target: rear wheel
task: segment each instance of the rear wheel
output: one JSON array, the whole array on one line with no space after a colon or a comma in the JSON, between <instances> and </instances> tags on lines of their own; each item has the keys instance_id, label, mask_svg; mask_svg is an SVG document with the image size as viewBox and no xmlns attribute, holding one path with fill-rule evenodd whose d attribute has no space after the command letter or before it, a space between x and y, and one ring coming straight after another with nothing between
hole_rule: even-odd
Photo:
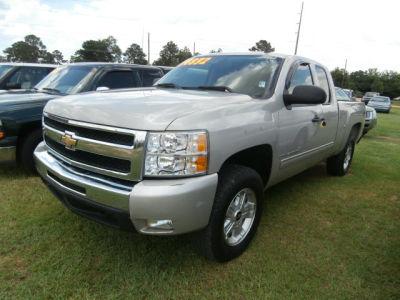
<instances>
[{"instance_id":1,"label":"rear wheel","mask_svg":"<svg viewBox=\"0 0 400 300\"><path fill-rule=\"evenodd\" d=\"M230 165L223 169L219 176L219 182L208 226L200 233L197 242L201 253L207 258L221 262L228 261L242 254L248 246L252 239L258 226L262 210L263 194L263 185L262 180L258 173L252 169L243 166L235 165Z\"/></svg>"},{"instance_id":2,"label":"rear wheel","mask_svg":"<svg viewBox=\"0 0 400 300\"><path fill-rule=\"evenodd\" d=\"M41 129L37 129L27 134L18 147L19 147L18 152L18 161L21 166L26 170L29 172L35 172L35 166L33 156L34 151L37 146L42 140L42 131Z\"/></svg>"},{"instance_id":3,"label":"rear wheel","mask_svg":"<svg viewBox=\"0 0 400 300\"><path fill-rule=\"evenodd\" d=\"M351 134L344 149L338 154L332 157L328 158L327 163L327 170L330 175L337 176L343 176L347 174L350 168L352 162L355 146L355 135Z\"/></svg>"}]
</instances>

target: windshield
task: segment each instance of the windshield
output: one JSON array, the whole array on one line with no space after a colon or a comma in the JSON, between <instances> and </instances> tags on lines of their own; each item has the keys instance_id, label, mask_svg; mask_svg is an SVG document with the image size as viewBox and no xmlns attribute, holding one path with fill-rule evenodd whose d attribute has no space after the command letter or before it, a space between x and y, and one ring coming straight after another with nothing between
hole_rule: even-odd
<instances>
[{"instance_id":1,"label":"windshield","mask_svg":"<svg viewBox=\"0 0 400 300\"><path fill-rule=\"evenodd\" d=\"M375 97L371 99L371 101L376 102L390 102L390 99L386 97Z\"/></svg>"},{"instance_id":2,"label":"windshield","mask_svg":"<svg viewBox=\"0 0 400 300\"><path fill-rule=\"evenodd\" d=\"M84 86L86 82L90 79L97 69L93 67L87 66L64 66L56 69L52 72L40 82L36 85L35 89L53 91L64 94L74 94L80 92Z\"/></svg>"},{"instance_id":3,"label":"windshield","mask_svg":"<svg viewBox=\"0 0 400 300\"><path fill-rule=\"evenodd\" d=\"M367 92L365 95L365 96L370 97L376 96L378 93L372 92Z\"/></svg>"},{"instance_id":4,"label":"windshield","mask_svg":"<svg viewBox=\"0 0 400 300\"><path fill-rule=\"evenodd\" d=\"M0 65L0 78L7 73L7 71L13 68L13 66L9 65Z\"/></svg>"},{"instance_id":5,"label":"windshield","mask_svg":"<svg viewBox=\"0 0 400 300\"><path fill-rule=\"evenodd\" d=\"M188 89L213 89L223 91L225 90L248 95L254 98L259 98L264 96L271 89L283 59L279 58L262 55L222 55L220 56L206 56L190 58L172 70L159 81L156 86L165 86Z\"/></svg>"}]
</instances>

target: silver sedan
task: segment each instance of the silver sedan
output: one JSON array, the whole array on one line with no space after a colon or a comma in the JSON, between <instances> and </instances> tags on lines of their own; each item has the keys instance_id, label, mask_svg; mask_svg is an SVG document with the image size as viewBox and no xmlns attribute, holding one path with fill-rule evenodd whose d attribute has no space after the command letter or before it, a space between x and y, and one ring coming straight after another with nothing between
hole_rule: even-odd
<instances>
[{"instance_id":1,"label":"silver sedan","mask_svg":"<svg viewBox=\"0 0 400 300\"><path fill-rule=\"evenodd\" d=\"M375 96L368 102L368 106L373 108L378 112L384 112L389 113L391 108L391 102L389 97L381 96Z\"/></svg>"}]
</instances>

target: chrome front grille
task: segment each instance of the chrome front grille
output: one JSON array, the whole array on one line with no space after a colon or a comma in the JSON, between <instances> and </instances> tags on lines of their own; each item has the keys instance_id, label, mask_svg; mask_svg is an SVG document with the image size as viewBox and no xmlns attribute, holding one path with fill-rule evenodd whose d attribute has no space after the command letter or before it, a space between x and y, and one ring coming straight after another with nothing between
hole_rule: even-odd
<instances>
[{"instance_id":1,"label":"chrome front grille","mask_svg":"<svg viewBox=\"0 0 400 300\"><path fill-rule=\"evenodd\" d=\"M141 179L142 173L144 154L144 144L146 137L146 132L100 125L65 119L45 113L43 119L43 127L44 139L49 151L54 157L62 162L78 168L104 175L131 181L137 181Z\"/></svg>"}]
</instances>

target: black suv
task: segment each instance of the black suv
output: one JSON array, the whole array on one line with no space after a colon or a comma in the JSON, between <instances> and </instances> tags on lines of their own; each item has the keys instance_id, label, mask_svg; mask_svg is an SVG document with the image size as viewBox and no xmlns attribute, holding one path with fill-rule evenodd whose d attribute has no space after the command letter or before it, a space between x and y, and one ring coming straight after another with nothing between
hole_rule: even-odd
<instances>
[{"instance_id":1,"label":"black suv","mask_svg":"<svg viewBox=\"0 0 400 300\"><path fill-rule=\"evenodd\" d=\"M43 108L49 100L68 95L99 90L145 87L150 86L165 74L159 67L137 65L100 63L79 63L62 66L56 69L31 90L26 91L11 91L0 94L0 162L16 161L29 170L34 170L33 151L42 139L42 127L41 123Z\"/></svg>"},{"instance_id":2,"label":"black suv","mask_svg":"<svg viewBox=\"0 0 400 300\"><path fill-rule=\"evenodd\" d=\"M52 71L58 66L54 65L44 64L24 63L0 63L0 90L6 90L31 89Z\"/></svg>"}]
</instances>

